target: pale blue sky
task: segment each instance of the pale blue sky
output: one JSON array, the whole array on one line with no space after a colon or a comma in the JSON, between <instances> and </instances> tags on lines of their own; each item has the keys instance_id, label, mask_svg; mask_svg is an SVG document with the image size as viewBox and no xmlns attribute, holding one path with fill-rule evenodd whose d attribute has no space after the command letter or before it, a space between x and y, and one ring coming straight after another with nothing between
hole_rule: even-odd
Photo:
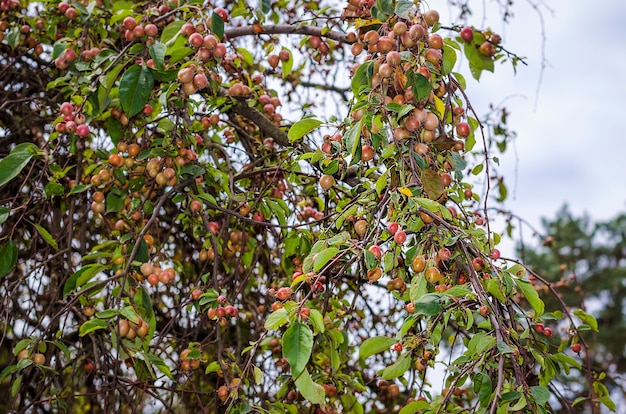
<instances>
[{"instance_id":1,"label":"pale blue sky","mask_svg":"<svg viewBox=\"0 0 626 414\"><path fill-rule=\"evenodd\" d=\"M545 55L546 65L541 83L542 47L541 20L528 0L515 0L515 16L506 27L494 17L492 28L503 35L505 47L527 58L528 66L519 66L516 76L509 65L496 65L496 74L484 74L479 85L470 83L468 95L484 109L489 102L498 103L505 101L510 113L510 127L518 133L514 150L502 159L501 168L511 189L506 206L538 227L540 217L552 217L566 201L575 215L587 212L595 219L606 219L626 211L626 164L623 147L626 114L626 4L618 0L579 4L564 0L546 0L540 8L545 25ZM495 2L486 1L487 8Z\"/></svg>"}]
</instances>

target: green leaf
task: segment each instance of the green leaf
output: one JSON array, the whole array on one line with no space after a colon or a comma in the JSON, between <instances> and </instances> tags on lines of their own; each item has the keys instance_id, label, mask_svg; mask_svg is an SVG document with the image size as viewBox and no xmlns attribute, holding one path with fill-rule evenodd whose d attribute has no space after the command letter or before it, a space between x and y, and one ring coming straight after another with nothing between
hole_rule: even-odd
<instances>
[{"instance_id":1,"label":"green leaf","mask_svg":"<svg viewBox=\"0 0 626 414\"><path fill-rule=\"evenodd\" d=\"M313 271L316 272L320 271L327 263L339 253L339 249L335 247L329 247L314 255L313 254L312 261L313 267Z\"/></svg>"},{"instance_id":2,"label":"green leaf","mask_svg":"<svg viewBox=\"0 0 626 414\"><path fill-rule=\"evenodd\" d=\"M325 401L325 393L324 388L320 385L314 382L306 369L295 379L295 384L298 390L302 396L313 404L317 404L322 405Z\"/></svg>"},{"instance_id":3,"label":"green leaf","mask_svg":"<svg viewBox=\"0 0 626 414\"><path fill-rule=\"evenodd\" d=\"M445 303L450 299L444 295L439 294L435 293L430 293L424 295L414 302L415 308L415 313L413 314L419 315L434 316L440 313L443 308Z\"/></svg>"},{"instance_id":4,"label":"green leaf","mask_svg":"<svg viewBox=\"0 0 626 414\"><path fill-rule=\"evenodd\" d=\"M161 35L161 42L168 46L172 44L178 37L180 35L182 26L186 23L186 21L182 20L177 20L171 23L164 28Z\"/></svg>"},{"instance_id":5,"label":"green leaf","mask_svg":"<svg viewBox=\"0 0 626 414\"><path fill-rule=\"evenodd\" d=\"M322 314L316 309L310 309L310 314L309 319L311 322L313 326L314 330L314 334L322 333L325 331L325 327Z\"/></svg>"},{"instance_id":6,"label":"green leaf","mask_svg":"<svg viewBox=\"0 0 626 414\"><path fill-rule=\"evenodd\" d=\"M363 118L352 126L344 135L342 140L344 145L350 152L351 156L350 165L356 164L361 158L361 134L363 123Z\"/></svg>"},{"instance_id":7,"label":"green leaf","mask_svg":"<svg viewBox=\"0 0 626 414\"><path fill-rule=\"evenodd\" d=\"M444 44L443 51L443 64L442 66L443 74L446 75L451 73L456 63L457 57L456 51L450 46L448 44Z\"/></svg>"},{"instance_id":8,"label":"green leaf","mask_svg":"<svg viewBox=\"0 0 626 414\"><path fill-rule=\"evenodd\" d=\"M376 5L379 10L388 15L392 15L394 11L393 4L392 0L376 0Z\"/></svg>"},{"instance_id":9,"label":"green leaf","mask_svg":"<svg viewBox=\"0 0 626 414\"><path fill-rule=\"evenodd\" d=\"M493 58L482 55L477 48L485 40L483 35L475 31L475 42L471 43L464 43L464 53L467 58L472 76L478 81L483 70L494 71L494 63Z\"/></svg>"},{"instance_id":10,"label":"green leaf","mask_svg":"<svg viewBox=\"0 0 626 414\"><path fill-rule=\"evenodd\" d=\"M216 13L212 13L211 20L211 31L219 38L217 39L222 39L222 38L224 34L224 22L222 18Z\"/></svg>"},{"instance_id":11,"label":"green leaf","mask_svg":"<svg viewBox=\"0 0 626 414\"><path fill-rule=\"evenodd\" d=\"M290 128L288 132L288 136L290 143L300 139L311 132L319 127L323 122L319 120L314 118L306 118L295 122Z\"/></svg>"},{"instance_id":12,"label":"green leaf","mask_svg":"<svg viewBox=\"0 0 626 414\"><path fill-rule=\"evenodd\" d=\"M170 379L173 380L173 377L169 368L162 359L153 354L145 352L141 352L142 356L149 362L153 365L157 367L160 371Z\"/></svg>"},{"instance_id":13,"label":"green leaf","mask_svg":"<svg viewBox=\"0 0 626 414\"><path fill-rule=\"evenodd\" d=\"M601 396L603 397L598 398L598 402L599 401L604 405L611 411L614 412L616 411L616 407L615 403L610 397L606 396Z\"/></svg>"},{"instance_id":14,"label":"green leaf","mask_svg":"<svg viewBox=\"0 0 626 414\"><path fill-rule=\"evenodd\" d=\"M153 75L148 67L144 65L132 65L122 76L119 87L120 102L124 111L128 117L132 117L142 111L144 107L148 102L149 97L153 89L154 83Z\"/></svg>"},{"instance_id":15,"label":"green leaf","mask_svg":"<svg viewBox=\"0 0 626 414\"><path fill-rule=\"evenodd\" d=\"M395 363L385 368L382 373L382 379L387 380L402 376L410 367L411 363L411 359L408 352L405 352L397 359Z\"/></svg>"},{"instance_id":16,"label":"green leaf","mask_svg":"<svg viewBox=\"0 0 626 414\"><path fill-rule=\"evenodd\" d=\"M271 0L262 0L261 3L261 11L266 14L270 11L271 11Z\"/></svg>"},{"instance_id":17,"label":"green leaf","mask_svg":"<svg viewBox=\"0 0 626 414\"><path fill-rule=\"evenodd\" d=\"M409 297L412 302L414 302L418 300L428 292L428 283L423 275L416 275L411 279L411 284L409 290Z\"/></svg>"},{"instance_id":18,"label":"green leaf","mask_svg":"<svg viewBox=\"0 0 626 414\"><path fill-rule=\"evenodd\" d=\"M296 322L284 332L282 343L284 356L290 364L292 376L296 378L300 375L305 368L310 358L313 346L313 333L307 325L299 322Z\"/></svg>"},{"instance_id":19,"label":"green leaf","mask_svg":"<svg viewBox=\"0 0 626 414\"><path fill-rule=\"evenodd\" d=\"M82 324L79 330L79 334L81 337L86 335L97 330L106 329L110 328L107 321L99 319L91 319Z\"/></svg>"},{"instance_id":20,"label":"green leaf","mask_svg":"<svg viewBox=\"0 0 626 414\"><path fill-rule=\"evenodd\" d=\"M532 284L526 281L520 279L516 279L516 283L523 294L538 316L542 315L544 311L545 306L543 301L539 297L537 292Z\"/></svg>"},{"instance_id":21,"label":"green leaf","mask_svg":"<svg viewBox=\"0 0 626 414\"><path fill-rule=\"evenodd\" d=\"M293 56L291 52L288 48L283 47L282 50L286 50L289 54L289 59L286 61L281 61L282 73L283 78L286 78L291 72L293 67L294 59L293 61Z\"/></svg>"},{"instance_id":22,"label":"green leaf","mask_svg":"<svg viewBox=\"0 0 626 414\"><path fill-rule=\"evenodd\" d=\"M266 320L264 326L267 331L279 329L278 328L288 322L288 314L285 308L280 308L275 311L271 314L269 316Z\"/></svg>"},{"instance_id":23,"label":"green leaf","mask_svg":"<svg viewBox=\"0 0 626 414\"><path fill-rule=\"evenodd\" d=\"M487 334L483 332L479 332L472 337L468 343L467 348L467 355L470 356L475 355L479 355L496 345L496 338Z\"/></svg>"},{"instance_id":24,"label":"green leaf","mask_svg":"<svg viewBox=\"0 0 626 414\"><path fill-rule=\"evenodd\" d=\"M413 401L403 407L399 412L399 414L413 414L420 413L424 412L430 408L430 404L426 401Z\"/></svg>"},{"instance_id":25,"label":"green leaf","mask_svg":"<svg viewBox=\"0 0 626 414\"><path fill-rule=\"evenodd\" d=\"M17 176L28 163L34 154L38 152L39 150L37 146L31 143L22 143L13 148L7 157L6 157L0 161L0 187L1 187Z\"/></svg>"},{"instance_id":26,"label":"green leaf","mask_svg":"<svg viewBox=\"0 0 626 414\"><path fill-rule=\"evenodd\" d=\"M362 91L363 86L370 86L373 73L373 68L374 60L361 64L355 73L352 79L351 84L352 91L355 96L359 96Z\"/></svg>"},{"instance_id":27,"label":"green leaf","mask_svg":"<svg viewBox=\"0 0 626 414\"><path fill-rule=\"evenodd\" d=\"M12 240L10 240L0 248L0 278L6 276L15 266L17 262L18 254L18 250L15 244Z\"/></svg>"},{"instance_id":28,"label":"green leaf","mask_svg":"<svg viewBox=\"0 0 626 414\"><path fill-rule=\"evenodd\" d=\"M0 225L4 224L8 218L9 217L10 209L9 209L5 207L0 207Z\"/></svg>"},{"instance_id":29,"label":"green leaf","mask_svg":"<svg viewBox=\"0 0 626 414\"><path fill-rule=\"evenodd\" d=\"M31 222L31 224L35 227L42 238L52 247L56 250L58 250L58 245L56 241L50 233L42 226Z\"/></svg>"},{"instance_id":30,"label":"green leaf","mask_svg":"<svg viewBox=\"0 0 626 414\"><path fill-rule=\"evenodd\" d=\"M84 266L69 277L63 289L63 295L66 296L82 286L89 281L106 267L101 264L93 263Z\"/></svg>"},{"instance_id":31,"label":"green leaf","mask_svg":"<svg viewBox=\"0 0 626 414\"><path fill-rule=\"evenodd\" d=\"M410 15L409 12L413 6L413 2L408 0L399 0L396 5L395 8L395 14L399 17L405 19L409 19ZM401 412L401 414L405 414L403 413Z\"/></svg>"},{"instance_id":32,"label":"green leaf","mask_svg":"<svg viewBox=\"0 0 626 414\"><path fill-rule=\"evenodd\" d=\"M417 100L427 99L429 97L432 90L432 87L428 79L420 73L416 73L412 71L407 71L407 85L411 86Z\"/></svg>"},{"instance_id":33,"label":"green leaf","mask_svg":"<svg viewBox=\"0 0 626 414\"><path fill-rule=\"evenodd\" d=\"M384 336L377 336L366 339L360 346L359 349L359 359L365 359L372 355L378 354L387 350L394 344L398 341L394 339Z\"/></svg>"},{"instance_id":34,"label":"green leaf","mask_svg":"<svg viewBox=\"0 0 626 414\"><path fill-rule=\"evenodd\" d=\"M474 389L478 394L481 407L485 407L489 404L491 400L492 388L492 382L489 376L482 373L477 373L474 377Z\"/></svg>"},{"instance_id":35,"label":"green leaf","mask_svg":"<svg viewBox=\"0 0 626 414\"><path fill-rule=\"evenodd\" d=\"M578 309L574 310L574 315L578 317L583 323L585 323L590 326L593 330L597 332L598 330L598 323L595 317L585 312L581 309Z\"/></svg>"},{"instance_id":36,"label":"green leaf","mask_svg":"<svg viewBox=\"0 0 626 414\"><path fill-rule=\"evenodd\" d=\"M541 386L532 386L530 389L531 393L536 403L540 405L540 406L544 406L550 398L550 394L549 390L545 387Z\"/></svg>"},{"instance_id":37,"label":"green leaf","mask_svg":"<svg viewBox=\"0 0 626 414\"><path fill-rule=\"evenodd\" d=\"M159 72L165 72L164 62L167 49L165 44L159 42L155 42L154 44L149 45L149 52L155 64L156 68Z\"/></svg>"}]
</instances>

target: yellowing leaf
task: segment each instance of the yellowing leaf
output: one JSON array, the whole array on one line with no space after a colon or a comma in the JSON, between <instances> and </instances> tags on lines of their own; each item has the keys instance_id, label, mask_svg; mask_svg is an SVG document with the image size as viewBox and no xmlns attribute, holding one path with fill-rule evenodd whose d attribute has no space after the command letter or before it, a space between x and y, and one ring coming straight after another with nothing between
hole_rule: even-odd
<instances>
[{"instance_id":1,"label":"yellowing leaf","mask_svg":"<svg viewBox=\"0 0 626 414\"><path fill-rule=\"evenodd\" d=\"M403 194L409 197L413 195L413 194L410 189L403 187L398 187L398 191Z\"/></svg>"}]
</instances>

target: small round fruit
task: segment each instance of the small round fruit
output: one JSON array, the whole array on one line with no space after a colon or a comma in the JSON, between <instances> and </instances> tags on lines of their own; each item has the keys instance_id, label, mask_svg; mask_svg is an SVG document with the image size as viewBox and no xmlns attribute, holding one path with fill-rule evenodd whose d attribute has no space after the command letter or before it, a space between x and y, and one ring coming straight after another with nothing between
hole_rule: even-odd
<instances>
[{"instance_id":1,"label":"small round fruit","mask_svg":"<svg viewBox=\"0 0 626 414\"><path fill-rule=\"evenodd\" d=\"M402 343L396 343L392 346L392 350L396 352L401 352L403 350L403 346Z\"/></svg>"},{"instance_id":2,"label":"small round fruit","mask_svg":"<svg viewBox=\"0 0 626 414\"><path fill-rule=\"evenodd\" d=\"M491 259L496 260L500 258L501 254L499 250L494 248L490 253L490 255Z\"/></svg>"},{"instance_id":3,"label":"small round fruit","mask_svg":"<svg viewBox=\"0 0 626 414\"><path fill-rule=\"evenodd\" d=\"M426 265L426 259L424 255L418 254L413 259L412 264L411 266L413 271L418 273L423 271L425 269Z\"/></svg>"},{"instance_id":4,"label":"small round fruit","mask_svg":"<svg viewBox=\"0 0 626 414\"><path fill-rule=\"evenodd\" d=\"M574 343L576 344L572 344L571 348L573 352L578 353L580 352L582 348L580 343Z\"/></svg>"},{"instance_id":5,"label":"small round fruit","mask_svg":"<svg viewBox=\"0 0 626 414\"><path fill-rule=\"evenodd\" d=\"M539 333L543 333L545 329L544 325L541 323L536 323L534 327L535 331Z\"/></svg>"},{"instance_id":6,"label":"small round fruit","mask_svg":"<svg viewBox=\"0 0 626 414\"><path fill-rule=\"evenodd\" d=\"M460 37L466 42L472 42L473 38L473 29L470 27L464 27L460 32Z\"/></svg>"},{"instance_id":7,"label":"small round fruit","mask_svg":"<svg viewBox=\"0 0 626 414\"><path fill-rule=\"evenodd\" d=\"M36 353L32 355L32 358L33 362L39 365L43 365L45 363L46 359L44 354L40 353Z\"/></svg>"},{"instance_id":8,"label":"small round fruit","mask_svg":"<svg viewBox=\"0 0 626 414\"><path fill-rule=\"evenodd\" d=\"M368 224L366 220L362 219L355 222L354 227L355 231L358 235L362 237L366 234L368 228Z\"/></svg>"},{"instance_id":9,"label":"small round fruit","mask_svg":"<svg viewBox=\"0 0 626 414\"><path fill-rule=\"evenodd\" d=\"M495 48L493 44L489 42L485 41L485 42L481 44L479 48L479 52L483 55L489 57L493 56L495 53Z\"/></svg>"},{"instance_id":10,"label":"small round fruit","mask_svg":"<svg viewBox=\"0 0 626 414\"><path fill-rule=\"evenodd\" d=\"M446 261L451 258L451 253L449 249L445 247L443 248L442 248L438 251L437 256L441 261Z\"/></svg>"},{"instance_id":11,"label":"small round fruit","mask_svg":"<svg viewBox=\"0 0 626 414\"><path fill-rule=\"evenodd\" d=\"M292 289L288 287L281 287L283 288L279 288L276 292L276 296L279 300L283 301L288 299L293 293Z\"/></svg>"},{"instance_id":12,"label":"small round fruit","mask_svg":"<svg viewBox=\"0 0 626 414\"><path fill-rule=\"evenodd\" d=\"M443 276L441 272L437 267L432 266L428 268L427 268L424 275L426 279L429 283L434 284L438 282Z\"/></svg>"},{"instance_id":13,"label":"small round fruit","mask_svg":"<svg viewBox=\"0 0 626 414\"><path fill-rule=\"evenodd\" d=\"M390 222L387 227L387 229L391 234L395 234L399 229L399 226L397 222Z\"/></svg>"},{"instance_id":14,"label":"small round fruit","mask_svg":"<svg viewBox=\"0 0 626 414\"><path fill-rule=\"evenodd\" d=\"M132 30L137 26L137 23L135 19L133 17L129 16L125 18L124 18L122 23L125 29Z\"/></svg>"},{"instance_id":15,"label":"small round fruit","mask_svg":"<svg viewBox=\"0 0 626 414\"><path fill-rule=\"evenodd\" d=\"M456 127L456 131L457 135L464 138L470 135L470 127L468 123L466 122L459 122Z\"/></svg>"},{"instance_id":16,"label":"small round fruit","mask_svg":"<svg viewBox=\"0 0 626 414\"><path fill-rule=\"evenodd\" d=\"M544 334L548 337L550 337L552 334L552 329L548 327L547 326L544 330Z\"/></svg>"},{"instance_id":17,"label":"small round fruit","mask_svg":"<svg viewBox=\"0 0 626 414\"><path fill-rule=\"evenodd\" d=\"M407 238L406 232L402 230L398 230L394 235L394 241L399 244L401 245L404 244Z\"/></svg>"},{"instance_id":18,"label":"small round fruit","mask_svg":"<svg viewBox=\"0 0 626 414\"><path fill-rule=\"evenodd\" d=\"M484 261L482 258L478 257L477 257L472 260L472 267L477 271L482 271L484 268Z\"/></svg>"},{"instance_id":19,"label":"small round fruit","mask_svg":"<svg viewBox=\"0 0 626 414\"><path fill-rule=\"evenodd\" d=\"M434 10L429 10L429 11L425 13L423 17L424 17L425 22L430 26L432 26L438 22L439 22L440 15L439 15L438 11Z\"/></svg>"},{"instance_id":20,"label":"small round fruit","mask_svg":"<svg viewBox=\"0 0 626 414\"><path fill-rule=\"evenodd\" d=\"M217 392L218 396L219 399L223 402L224 402L228 399L229 395L229 390L227 386L225 385L223 385L219 387Z\"/></svg>"},{"instance_id":21,"label":"small round fruit","mask_svg":"<svg viewBox=\"0 0 626 414\"><path fill-rule=\"evenodd\" d=\"M361 160L365 162L367 162L371 161L374 157L375 152L373 148L369 145L365 145L362 147L361 156Z\"/></svg>"},{"instance_id":22,"label":"small round fruit","mask_svg":"<svg viewBox=\"0 0 626 414\"><path fill-rule=\"evenodd\" d=\"M480 315L486 318L490 311L489 307L486 305L482 305L481 307L480 305L479 311Z\"/></svg>"},{"instance_id":23,"label":"small round fruit","mask_svg":"<svg viewBox=\"0 0 626 414\"><path fill-rule=\"evenodd\" d=\"M370 246L368 250L372 253L377 260L379 260L382 256L382 252L379 246L375 244L371 246Z\"/></svg>"},{"instance_id":24,"label":"small round fruit","mask_svg":"<svg viewBox=\"0 0 626 414\"><path fill-rule=\"evenodd\" d=\"M323 174L319 181L320 186L322 190L326 191L330 190L333 186L335 182L334 177L328 174Z\"/></svg>"},{"instance_id":25,"label":"small round fruit","mask_svg":"<svg viewBox=\"0 0 626 414\"><path fill-rule=\"evenodd\" d=\"M380 279L382 275L382 270L378 266L373 269L368 271L367 273L368 279L370 282L374 282Z\"/></svg>"}]
</instances>

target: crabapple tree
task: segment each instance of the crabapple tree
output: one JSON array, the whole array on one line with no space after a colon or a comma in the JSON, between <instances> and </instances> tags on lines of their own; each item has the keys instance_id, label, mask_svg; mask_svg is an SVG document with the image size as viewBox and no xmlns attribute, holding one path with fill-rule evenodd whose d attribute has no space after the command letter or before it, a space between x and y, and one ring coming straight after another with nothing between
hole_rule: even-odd
<instances>
[{"instance_id":1,"label":"crabapple tree","mask_svg":"<svg viewBox=\"0 0 626 414\"><path fill-rule=\"evenodd\" d=\"M351 0L345 3L313 0L36 1L2 0L0 4L0 309L0 385L7 390L0 403L4 412L161 412L364 413L546 412L577 406L598 413L602 404L612 407L600 374L589 369L587 344L579 332L598 327L592 316L579 309L547 313L536 289L547 280L497 250L500 237L490 226L489 205L506 199L506 186L497 173L497 155L510 139L504 110L480 116L473 108L463 73L478 79L498 61L521 62L490 29L442 20L432 0ZM572 368L584 372L587 393L570 402L552 380Z\"/></svg>"}]
</instances>

